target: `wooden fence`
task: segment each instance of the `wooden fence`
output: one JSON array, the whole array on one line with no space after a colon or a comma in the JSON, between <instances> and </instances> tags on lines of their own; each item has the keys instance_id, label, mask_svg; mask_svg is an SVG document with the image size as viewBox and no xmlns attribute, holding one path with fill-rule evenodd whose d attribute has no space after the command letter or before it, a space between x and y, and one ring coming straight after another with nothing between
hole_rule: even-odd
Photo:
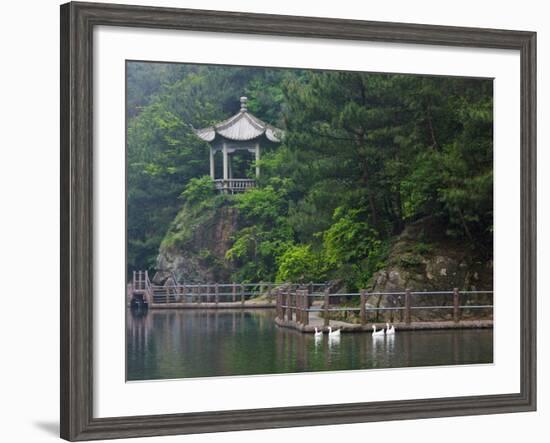
<instances>
[{"instance_id":1,"label":"wooden fence","mask_svg":"<svg viewBox=\"0 0 550 443\"><path fill-rule=\"evenodd\" d=\"M152 285L153 297L154 303L193 303L199 305L205 303L239 303L244 304L247 299L253 298L265 294L269 303L273 303L272 293L273 283L207 283L185 284L179 284L168 286Z\"/></svg>"},{"instance_id":2,"label":"wooden fence","mask_svg":"<svg viewBox=\"0 0 550 443\"><path fill-rule=\"evenodd\" d=\"M307 327L310 321L310 313L318 313L323 317L325 327L329 325L331 313L358 313L361 326L367 325L367 314L373 312L389 312L393 311L399 313L403 323L410 324L412 320L412 313L418 311L451 310L453 322L458 323L461 319L462 310L493 310L493 304L468 304L468 299L478 298L482 295L490 296L492 301L493 291L460 291L456 288L450 291L415 292L408 290L401 292L368 292L364 290L357 293L337 293L331 294L328 289L319 294L303 288L294 290L288 289L278 289L276 296L277 318L282 321L294 322ZM395 304L394 306L373 306L368 303L372 297L391 297ZM359 306L341 306L330 302L335 298L342 299L359 298ZM416 304L420 298L430 296L444 300L437 304ZM315 299L322 299L322 304L314 304ZM450 299L449 305L443 302Z\"/></svg>"},{"instance_id":3,"label":"wooden fence","mask_svg":"<svg viewBox=\"0 0 550 443\"><path fill-rule=\"evenodd\" d=\"M282 287L286 290L294 291L303 286L298 284L277 284L270 282L246 283L213 283L209 282L201 283L179 283L172 272L158 271L151 281L147 271L133 271L132 292L134 297L138 296L150 304L174 304L178 303L193 304L198 307L202 304L212 304L216 305L220 303L244 304L246 300L264 295L268 304L273 304L275 289ZM317 283L311 282L305 286L309 292L313 293L324 290L329 286L325 283ZM154 281L164 281L163 284L155 284Z\"/></svg>"}]
</instances>

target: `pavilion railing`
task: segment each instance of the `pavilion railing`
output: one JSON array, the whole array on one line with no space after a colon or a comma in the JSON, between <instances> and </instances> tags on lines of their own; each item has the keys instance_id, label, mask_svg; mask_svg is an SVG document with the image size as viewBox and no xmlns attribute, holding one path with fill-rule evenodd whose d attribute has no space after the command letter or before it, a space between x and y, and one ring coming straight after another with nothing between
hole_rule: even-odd
<instances>
[{"instance_id":1,"label":"pavilion railing","mask_svg":"<svg viewBox=\"0 0 550 443\"><path fill-rule=\"evenodd\" d=\"M256 183L255 179L235 179L234 178L225 180L223 179L218 179L214 180L215 186L217 190L225 192L229 192L234 193L239 192L243 192L251 188L255 187Z\"/></svg>"}]
</instances>

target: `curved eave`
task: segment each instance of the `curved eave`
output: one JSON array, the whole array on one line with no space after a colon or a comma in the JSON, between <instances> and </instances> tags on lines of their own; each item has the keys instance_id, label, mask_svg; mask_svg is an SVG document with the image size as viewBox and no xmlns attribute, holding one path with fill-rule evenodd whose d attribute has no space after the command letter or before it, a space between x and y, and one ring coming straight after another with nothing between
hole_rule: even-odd
<instances>
[{"instance_id":1,"label":"curved eave","mask_svg":"<svg viewBox=\"0 0 550 443\"><path fill-rule=\"evenodd\" d=\"M205 128L194 130L194 131L198 137L207 142L211 142L215 139L216 135L216 132L214 127L209 127Z\"/></svg>"},{"instance_id":2,"label":"curved eave","mask_svg":"<svg viewBox=\"0 0 550 443\"><path fill-rule=\"evenodd\" d=\"M284 137L284 132L281 130L276 128L270 127L268 127L265 132L265 135L268 140L275 143L279 143L281 142L283 137Z\"/></svg>"}]
</instances>

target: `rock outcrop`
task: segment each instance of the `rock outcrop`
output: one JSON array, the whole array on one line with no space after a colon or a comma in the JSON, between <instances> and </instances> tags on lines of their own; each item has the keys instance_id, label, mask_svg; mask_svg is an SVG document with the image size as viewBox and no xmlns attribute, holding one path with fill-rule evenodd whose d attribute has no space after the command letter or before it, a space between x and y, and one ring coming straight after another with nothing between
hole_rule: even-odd
<instances>
[{"instance_id":1,"label":"rock outcrop","mask_svg":"<svg viewBox=\"0 0 550 443\"><path fill-rule=\"evenodd\" d=\"M489 291L493 289L493 270L492 255L479 244L474 248L466 242L448 238L440 225L431 218L425 218L407 226L392 244L385 267L374 274L368 289L372 292L382 293L403 292L408 288L415 292L451 291L455 288L472 291ZM368 298L368 305L375 307L404 307L405 298L401 295L374 295ZM427 295L415 296L412 302L414 306L452 306L452 298L447 295ZM412 315L413 321L449 320L453 312L449 310L415 310ZM467 299L462 299L461 304L483 305L492 303L492 296L487 294L470 294ZM384 317L386 321L403 321L403 310L398 313L392 311L379 314L374 317L377 321ZM462 318L473 318L482 312L465 310Z\"/></svg>"},{"instance_id":2,"label":"rock outcrop","mask_svg":"<svg viewBox=\"0 0 550 443\"><path fill-rule=\"evenodd\" d=\"M415 291L432 291L451 290L456 287L462 290L492 290L493 282L493 267L491 255L480 246L473 248L462 241L458 241L447 237L435 220L431 218L425 218L407 226L393 244L390 250L386 266L375 274L371 280L370 289L377 292L387 292L402 291L408 288Z\"/></svg>"},{"instance_id":3,"label":"rock outcrop","mask_svg":"<svg viewBox=\"0 0 550 443\"><path fill-rule=\"evenodd\" d=\"M226 252L231 246L232 238L238 229L238 210L233 206L227 204L205 207L195 207L187 205L180 210L161 245L157 261L157 269L172 271L180 282L206 282L211 281L224 282L229 281L231 273L233 272L232 263L225 258Z\"/></svg>"}]
</instances>

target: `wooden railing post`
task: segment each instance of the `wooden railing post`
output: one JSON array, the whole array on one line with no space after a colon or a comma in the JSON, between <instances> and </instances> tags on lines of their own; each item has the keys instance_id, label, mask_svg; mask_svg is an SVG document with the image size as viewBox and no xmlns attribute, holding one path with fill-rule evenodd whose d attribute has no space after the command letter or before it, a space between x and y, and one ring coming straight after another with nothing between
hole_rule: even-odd
<instances>
[{"instance_id":1,"label":"wooden railing post","mask_svg":"<svg viewBox=\"0 0 550 443\"><path fill-rule=\"evenodd\" d=\"M292 307L291 302L292 294L290 289L289 289L286 296L287 300L286 304L287 308L287 319L288 321L292 321Z\"/></svg>"},{"instance_id":2,"label":"wooden railing post","mask_svg":"<svg viewBox=\"0 0 550 443\"><path fill-rule=\"evenodd\" d=\"M268 296L268 301L271 305L273 302L272 288L271 284L268 284L268 293L267 298Z\"/></svg>"},{"instance_id":3,"label":"wooden railing post","mask_svg":"<svg viewBox=\"0 0 550 443\"><path fill-rule=\"evenodd\" d=\"M186 289L186 288L185 284L183 284L181 289L182 297L181 301L186 302L187 302Z\"/></svg>"},{"instance_id":4,"label":"wooden railing post","mask_svg":"<svg viewBox=\"0 0 550 443\"><path fill-rule=\"evenodd\" d=\"M259 296L262 296L263 294L264 289L264 285L262 281L261 280L259 287Z\"/></svg>"},{"instance_id":5,"label":"wooden railing post","mask_svg":"<svg viewBox=\"0 0 550 443\"><path fill-rule=\"evenodd\" d=\"M305 310L304 312L305 306L304 301L304 295L303 297L304 292L307 292L307 290L302 290L301 289L300 294L297 294L297 298L299 298L300 316L300 323L304 324Z\"/></svg>"},{"instance_id":6,"label":"wooden railing post","mask_svg":"<svg viewBox=\"0 0 550 443\"><path fill-rule=\"evenodd\" d=\"M309 321L309 317L308 308L309 310L308 301L309 293L306 289L302 294L302 300L303 318L303 322L307 325Z\"/></svg>"},{"instance_id":7,"label":"wooden railing post","mask_svg":"<svg viewBox=\"0 0 550 443\"><path fill-rule=\"evenodd\" d=\"M216 306L218 305L219 301L219 286L217 282L215 285L215 302Z\"/></svg>"},{"instance_id":8,"label":"wooden railing post","mask_svg":"<svg viewBox=\"0 0 550 443\"><path fill-rule=\"evenodd\" d=\"M325 289L324 294L324 326L327 327L329 326L329 289Z\"/></svg>"},{"instance_id":9,"label":"wooden railing post","mask_svg":"<svg viewBox=\"0 0 550 443\"><path fill-rule=\"evenodd\" d=\"M232 301L235 302L236 302L236 284L234 281L232 284Z\"/></svg>"},{"instance_id":10,"label":"wooden railing post","mask_svg":"<svg viewBox=\"0 0 550 443\"><path fill-rule=\"evenodd\" d=\"M405 321L406 325L411 323L411 293L410 289L407 288L405 292Z\"/></svg>"},{"instance_id":11,"label":"wooden railing post","mask_svg":"<svg viewBox=\"0 0 550 443\"><path fill-rule=\"evenodd\" d=\"M309 298L308 300L309 295L308 291L303 291L303 301L302 305L303 309L303 315L302 322L305 327L309 324Z\"/></svg>"},{"instance_id":12,"label":"wooden railing post","mask_svg":"<svg viewBox=\"0 0 550 443\"><path fill-rule=\"evenodd\" d=\"M296 289L294 298L295 296L296 316L295 314L296 323L300 323L302 322L301 317L302 317L301 296L301 290L297 289Z\"/></svg>"},{"instance_id":13,"label":"wooden railing post","mask_svg":"<svg viewBox=\"0 0 550 443\"><path fill-rule=\"evenodd\" d=\"M278 319L282 319L281 314L281 305L280 294L280 290L277 290L276 295L276 314Z\"/></svg>"},{"instance_id":14,"label":"wooden railing post","mask_svg":"<svg viewBox=\"0 0 550 443\"><path fill-rule=\"evenodd\" d=\"M241 292L241 305L244 306L245 300L245 290L244 285L241 284L240 286Z\"/></svg>"},{"instance_id":15,"label":"wooden railing post","mask_svg":"<svg viewBox=\"0 0 550 443\"><path fill-rule=\"evenodd\" d=\"M453 321L457 324L460 320L460 298L459 289L454 287L453 292Z\"/></svg>"},{"instance_id":16,"label":"wooden railing post","mask_svg":"<svg viewBox=\"0 0 550 443\"><path fill-rule=\"evenodd\" d=\"M362 289L361 288L360 295L360 322L363 327L366 323L366 290Z\"/></svg>"},{"instance_id":17,"label":"wooden railing post","mask_svg":"<svg viewBox=\"0 0 550 443\"><path fill-rule=\"evenodd\" d=\"M199 305L201 304L202 300L201 288L201 284L198 284L197 289L197 296Z\"/></svg>"}]
</instances>

